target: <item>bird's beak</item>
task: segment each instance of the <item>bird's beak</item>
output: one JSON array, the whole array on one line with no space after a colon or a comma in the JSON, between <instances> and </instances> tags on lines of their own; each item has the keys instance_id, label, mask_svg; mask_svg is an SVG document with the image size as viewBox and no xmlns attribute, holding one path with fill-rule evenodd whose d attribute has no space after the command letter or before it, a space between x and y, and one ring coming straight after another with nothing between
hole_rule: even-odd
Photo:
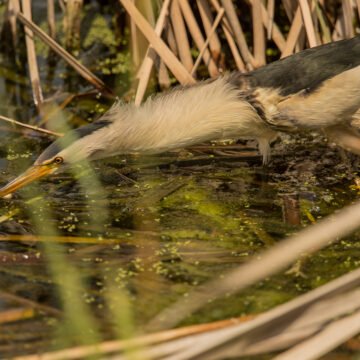
<instances>
[{"instance_id":1,"label":"bird's beak","mask_svg":"<svg viewBox=\"0 0 360 360\"><path fill-rule=\"evenodd\" d=\"M10 194L17 190L34 181L44 176L52 173L57 170L58 166L51 164L46 165L35 165L31 167L26 171L22 174L7 184L7 185L0 189L0 197L4 197L9 194Z\"/></svg>"}]
</instances>

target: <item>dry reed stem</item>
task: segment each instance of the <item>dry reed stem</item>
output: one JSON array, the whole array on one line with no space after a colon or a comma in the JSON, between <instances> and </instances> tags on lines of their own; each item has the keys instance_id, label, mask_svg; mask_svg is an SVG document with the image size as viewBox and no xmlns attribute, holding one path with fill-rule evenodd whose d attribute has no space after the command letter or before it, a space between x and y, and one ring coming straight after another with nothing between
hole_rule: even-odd
<instances>
[{"instance_id":1,"label":"dry reed stem","mask_svg":"<svg viewBox=\"0 0 360 360\"><path fill-rule=\"evenodd\" d=\"M203 54L207 48L210 42L212 36L214 35L217 28L224 14L225 10L222 8L221 7L216 17L212 27L209 32L208 36L197 58L193 68L191 72L191 75L194 75L200 63L203 56Z\"/></svg>"},{"instance_id":2,"label":"dry reed stem","mask_svg":"<svg viewBox=\"0 0 360 360\"><path fill-rule=\"evenodd\" d=\"M63 19L63 24L65 35L65 47L68 49L78 49L80 45L80 36L81 18L79 15L81 12L83 5L83 0L66 0L66 10Z\"/></svg>"},{"instance_id":3,"label":"dry reed stem","mask_svg":"<svg viewBox=\"0 0 360 360\"><path fill-rule=\"evenodd\" d=\"M205 358L208 360L215 360L233 357L235 354L239 356L247 356L263 354L286 349L312 336L316 337L318 332L325 331L336 323L335 318L346 315L346 310L353 311L359 306L359 291L353 291L343 296L338 296L333 299L327 300L320 300L317 304L307 306L300 310L292 311L288 314L283 314L273 317L273 320L266 322L252 329L254 324L260 324L264 318L268 317L280 310L281 306L261 315L256 319L248 323L231 328L215 331L207 336L195 335L193 341L194 346L188 343L187 348L192 350L184 350L181 354L177 354L176 360L193 358L200 353L201 358ZM352 300L352 304L344 310L343 301ZM324 314L323 318L319 320L318 313L320 311ZM324 347L317 343L316 350ZM309 358L299 356L301 360L309 360ZM204 348L202 352L198 351L200 347ZM335 301L335 311L332 309ZM175 360L171 357L166 360ZM292 360L295 358L289 357L288 360ZM331 308L327 309L326 305Z\"/></svg>"},{"instance_id":4,"label":"dry reed stem","mask_svg":"<svg viewBox=\"0 0 360 360\"><path fill-rule=\"evenodd\" d=\"M254 56L257 68L258 67L265 65L266 61L265 56L265 36L262 18L262 12L261 5L262 5L260 0L252 0L252 21L253 27L254 49Z\"/></svg>"},{"instance_id":5,"label":"dry reed stem","mask_svg":"<svg viewBox=\"0 0 360 360\"><path fill-rule=\"evenodd\" d=\"M356 270L308 293L259 315L255 319L243 324L231 326L202 334L194 335L190 337L173 341L166 344L171 350L171 345L176 345L178 352L172 357L167 357L166 360L204 359L209 360L231 358L235 355L240 356L272 352L287 348L318 332L335 319L359 309L360 303L360 290L356 289L348 292L348 290L358 287L360 282L360 270ZM160 355L162 345L157 345L156 349ZM150 347L147 351L153 350Z\"/></svg>"},{"instance_id":6,"label":"dry reed stem","mask_svg":"<svg viewBox=\"0 0 360 360\"><path fill-rule=\"evenodd\" d=\"M152 1L144 0L137 0L138 2L142 2L141 3L144 8L144 14L146 18L150 25L154 28L156 24L156 21L153 7L153 3Z\"/></svg>"},{"instance_id":7,"label":"dry reed stem","mask_svg":"<svg viewBox=\"0 0 360 360\"><path fill-rule=\"evenodd\" d=\"M130 28L131 40L131 44L132 60L135 67L138 67L140 63L140 53L138 40L137 29L136 25L132 17L130 17ZM135 4L135 0L132 0L133 4Z\"/></svg>"},{"instance_id":8,"label":"dry reed stem","mask_svg":"<svg viewBox=\"0 0 360 360\"><path fill-rule=\"evenodd\" d=\"M351 315L336 321L325 327L323 331L291 349L273 358L273 360L316 360L342 344L360 332L360 310Z\"/></svg>"},{"instance_id":9,"label":"dry reed stem","mask_svg":"<svg viewBox=\"0 0 360 360\"><path fill-rule=\"evenodd\" d=\"M237 67L240 71L244 72L246 71L246 67L241 57L234 39L230 24L229 25L228 21L225 16L222 19L222 21L221 26L227 41ZM221 7L218 1L219 0L210 0L217 12Z\"/></svg>"},{"instance_id":10,"label":"dry reed stem","mask_svg":"<svg viewBox=\"0 0 360 360\"><path fill-rule=\"evenodd\" d=\"M286 41L285 47L281 55L281 58L291 55L294 51L297 41L300 35L301 31L303 27L303 23L300 6L297 9Z\"/></svg>"},{"instance_id":11,"label":"dry reed stem","mask_svg":"<svg viewBox=\"0 0 360 360\"><path fill-rule=\"evenodd\" d=\"M152 68L156 57L156 53L153 47L149 46L145 57L140 68L138 75L139 79L139 83L137 89L135 99L135 105L140 105L143 99L150 77ZM166 24L168 12L168 9L170 4L170 0L165 0L162 7L158 18L156 23L155 30L155 34L160 37Z\"/></svg>"},{"instance_id":12,"label":"dry reed stem","mask_svg":"<svg viewBox=\"0 0 360 360\"><path fill-rule=\"evenodd\" d=\"M54 40L56 36L56 28L55 13L55 9L54 0L47 0L47 17L49 30L49 34Z\"/></svg>"},{"instance_id":13,"label":"dry reed stem","mask_svg":"<svg viewBox=\"0 0 360 360\"><path fill-rule=\"evenodd\" d=\"M252 70L255 65L256 65L253 57L249 49L246 41L245 36L235 10L233 2L230 0L220 0L225 10L226 16L231 26L236 41L239 47L242 57L244 60L248 69Z\"/></svg>"},{"instance_id":14,"label":"dry reed stem","mask_svg":"<svg viewBox=\"0 0 360 360\"><path fill-rule=\"evenodd\" d=\"M275 4L275 0L268 0L267 7L268 20L267 27L267 38L269 41L272 37L272 32L274 20Z\"/></svg>"},{"instance_id":15,"label":"dry reed stem","mask_svg":"<svg viewBox=\"0 0 360 360\"><path fill-rule=\"evenodd\" d=\"M12 35L12 39L14 48L16 48L18 40L17 31L17 26L15 13L19 11L20 11L20 4L19 0L9 0L8 5L7 17L9 22Z\"/></svg>"},{"instance_id":16,"label":"dry reed stem","mask_svg":"<svg viewBox=\"0 0 360 360\"><path fill-rule=\"evenodd\" d=\"M241 323L246 322L254 318L254 316L241 316L243 317L234 318L208 323L196 325L192 325L184 327L156 333L141 336L128 340L122 340L108 341L92 346L80 346L51 352L40 355L34 355L24 356L17 359L30 360L69 360L87 357L98 354L104 354L118 352L128 348L150 345L172 340L186 336L189 336L207 331L210 331Z\"/></svg>"},{"instance_id":17,"label":"dry reed stem","mask_svg":"<svg viewBox=\"0 0 360 360\"><path fill-rule=\"evenodd\" d=\"M352 2L351 0L342 0L343 20L344 30L344 34L346 38L349 38L354 37L354 33L353 24L354 13L353 9Z\"/></svg>"},{"instance_id":18,"label":"dry reed stem","mask_svg":"<svg viewBox=\"0 0 360 360\"><path fill-rule=\"evenodd\" d=\"M209 46L213 59L217 62L220 56L221 52L221 44L218 36L215 31L210 37L210 35L214 21L213 16L209 4L207 0L197 0L197 6L202 20L202 24L204 28L207 38L210 38L209 42Z\"/></svg>"},{"instance_id":19,"label":"dry reed stem","mask_svg":"<svg viewBox=\"0 0 360 360\"><path fill-rule=\"evenodd\" d=\"M152 1L146 0L131 0L132 4L137 8L139 12L145 19L150 25L153 29L155 26L155 18L153 8L154 3L158 3L162 0L155 1L151 0ZM142 32L137 26L135 21L133 21L136 37L134 40L137 42L138 55L139 57L137 65L134 69L139 70L138 67L141 64L147 53L146 52L149 46L149 42ZM130 23L132 20L130 16Z\"/></svg>"},{"instance_id":20,"label":"dry reed stem","mask_svg":"<svg viewBox=\"0 0 360 360\"><path fill-rule=\"evenodd\" d=\"M358 13L358 17L360 18L360 0L356 0L356 5Z\"/></svg>"},{"instance_id":21,"label":"dry reed stem","mask_svg":"<svg viewBox=\"0 0 360 360\"><path fill-rule=\"evenodd\" d=\"M333 41L337 41L342 39L345 37L343 23L343 14L340 14L335 23L334 29L332 35L332 39Z\"/></svg>"},{"instance_id":22,"label":"dry reed stem","mask_svg":"<svg viewBox=\"0 0 360 360\"><path fill-rule=\"evenodd\" d=\"M199 51L204 47L205 41L202 34L194 15L190 6L188 0L178 0L183 15L190 33ZM219 72L216 65L214 60L211 56L211 54L207 47L206 47L202 55L202 57L211 77L215 77L219 75Z\"/></svg>"},{"instance_id":23,"label":"dry reed stem","mask_svg":"<svg viewBox=\"0 0 360 360\"><path fill-rule=\"evenodd\" d=\"M33 308L27 307L25 307L19 308L18 307L13 309L7 310L0 312L0 324L10 323L13 322L20 321L32 318L35 316L35 312Z\"/></svg>"},{"instance_id":24,"label":"dry reed stem","mask_svg":"<svg viewBox=\"0 0 360 360\"><path fill-rule=\"evenodd\" d=\"M193 61L190 48L189 40L188 38L184 20L181 12L178 0L172 0L171 4L170 11L171 20L174 32L174 35L180 59L183 64L190 74L193 65Z\"/></svg>"},{"instance_id":25,"label":"dry reed stem","mask_svg":"<svg viewBox=\"0 0 360 360\"><path fill-rule=\"evenodd\" d=\"M208 302L208 298L214 300L221 297L225 294L229 294L237 292L263 279L283 270L303 254L305 253L310 254L349 234L359 227L360 221L360 201L352 205L344 208L334 215L330 216L281 242L234 270L225 275L220 279L216 279L199 288L188 295L186 301L179 301L161 312L148 324L148 328L153 329L162 329L172 327L187 316L195 311Z\"/></svg>"},{"instance_id":26,"label":"dry reed stem","mask_svg":"<svg viewBox=\"0 0 360 360\"><path fill-rule=\"evenodd\" d=\"M172 27L171 19L169 19L166 24L165 31L165 36L167 43L174 54L174 55L178 57L179 55L179 54L175 38L174 32Z\"/></svg>"},{"instance_id":27,"label":"dry reed stem","mask_svg":"<svg viewBox=\"0 0 360 360\"><path fill-rule=\"evenodd\" d=\"M8 241L15 242L34 242L38 243L45 242L52 242L70 244L87 244L108 245L115 245L120 243L125 239L102 239L100 242L98 238L85 237L63 236L47 236L25 235L8 235L6 236L0 236L0 242L4 242ZM150 234L146 233L146 236L151 236Z\"/></svg>"},{"instance_id":28,"label":"dry reed stem","mask_svg":"<svg viewBox=\"0 0 360 360\"><path fill-rule=\"evenodd\" d=\"M45 129L34 126L20 122L10 118L3 116L0 115L0 120L10 123L14 125L20 126L26 128L39 132L49 135L59 137L64 135L61 133L55 132Z\"/></svg>"},{"instance_id":29,"label":"dry reed stem","mask_svg":"<svg viewBox=\"0 0 360 360\"><path fill-rule=\"evenodd\" d=\"M272 20L272 29L271 36L274 42L281 52L285 49L286 41L284 37L276 23ZM270 19L269 16L268 12L263 4L261 2L261 10L263 25L267 30L268 28ZM253 0L249 0L249 4L253 4Z\"/></svg>"},{"instance_id":30,"label":"dry reed stem","mask_svg":"<svg viewBox=\"0 0 360 360\"><path fill-rule=\"evenodd\" d=\"M292 22L296 10L298 6L298 0L282 0L283 5L287 16L290 22Z\"/></svg>"},{"instance_id":31,"label":"dry reed stem","mask_svg":"<svg viewBox=\"0 0 360 360\"><path fill-rule=\"evenodd\" d=\"M102 80L97 77L76 59L68 52L55 41L35 24L24 16L20 11L16 15L20 22L21 22L34 32L37 36L55 52L61 57L71 66L84 78L98 89L101 91L107 92L109 95L114 93L104 84Z\"/></svg>"},{"instance_id":32,"label":"dry reed stem","mask_svg":"<svg viewBox=\"0 0 360 360\"><path fill-rule=\"evenodd\" d=\"M322 9L316 1L315 3L315 8L317 17L319 21L320 27L322 31L322 41L323 43L327 43L331 42L331 35L329 27L327 25L325 17Z\"/></svg>"},{"instance_id":33,"label":"dry reed stem","mask_svg":"<svg viewBox=\"0 0 360 360\"><path fill-rule=\"evenodd\" d=\"M355 270L297 298L256 316L235 318L204 324L184 327L138 337L123 341L107 341L97 345L76 347L38 355L20 357L24 360L31 360L40 359L44 360L73 359L83 358L91 355L117 353L128 348L149 346L146 350L146 354L155 358L176 353L175 357L168 357L167 360L202 358L210 359L229 358L235 356L253 355L281 350L289 347L323 329L333 319L346 315L358 309L360 305L359 289L357 288L360 282L360 270ZM122 355L116 355L111 359L123 359Z\"/></svg>"},{"instance_id":34,"label":"dry reed stem","mask_svg":"<svg viewBox=\"0 0 360 360\"><path fill-rule=\"evenodd\" d=\"M302 14L304 24L306 31L306 32L310 47L314 47L318 45L315 29L312 18L312 13L309 5L308 0L299 0L299 4Z\"/></svg>"},{"instance_id":35,"label":"dry reed stem","mask_svg":"<svg viewBox=\"0 0 360 360\"><path fill-rule=\"evenodd\" d=\"M20 296L8 293L4 291L0 290L0 298L5 299L8 301L10 301L38 310L47 314L51 314L53 316L61 316L63 313L59 310L55 308L45 305L43 305L32 300L27 299Z\"/></svg>"},{"instance_id":36,"label":"dry reed stem","mask_svg":"<svg viewBox=\"0 0 360 360\"><path fill-rule=\"evenodd\" d=\"M272 39L281 52L285 49L286 40L285 39L277 24L272 20L271 23L272 24L271 31L271 35ZM263 22L265 27L269 26L269 15L264 5L262 4L261 3L262 10L262 14Z\"/></svg>"},{"instance_id":37,"label":"dry reed stem","mask_svg":"<svg viewBox=\"0 0 360 360\"><path fill-rule=\"evenodd\" d=\"M171 86L171 83L167 68L163 61L160 59L159 65L158 68L158 80L160 87L162 90L167 89Z\"/></svg>"},{"instance_id":38,"label":"dry reed stem","mask_svg":"<svg viewBox=\"0 0 360 360\"><path fill-rule=\"evenodd\" d=\"M119 0L129 14L134 20L137 26L142 32L147 39L152 45L158 54L163 60L166 65L178 80L182 84L189 84L196 83L194 79L186 70L179 60L175 56L163 41L162 39L157 36L154 30L151 26L142 15L136 7L132 4L131 0Z\"/></svg>"},{"instance_id":39,"label":"dry reed stem","mask_svg":"<svg viewBox=\"0 0 360 360\"><path fill-rule=\"evenodd\" d=\"M32 30L25 26L24 25L27 55L28 63L30 78L32 89L34 103L39 112L41 110L41 106L43 102L43 97L38 67L35 48ZM22 0L22 7L24 16L30 21L32 21L31 6L31 0Z\"/></svg>"}]
</instances>

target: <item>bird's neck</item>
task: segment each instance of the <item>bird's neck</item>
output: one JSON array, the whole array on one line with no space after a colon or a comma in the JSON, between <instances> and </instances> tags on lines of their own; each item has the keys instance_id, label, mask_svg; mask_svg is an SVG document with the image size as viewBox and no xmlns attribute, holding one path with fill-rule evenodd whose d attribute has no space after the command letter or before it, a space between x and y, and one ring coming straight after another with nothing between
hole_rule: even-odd
<instances>
[{"instance_id":1,"label":"bird's neck","mask_svg":"<svg viewBox=\"0 0 360 360\"><path fill-rule=\"evenodd\" d=\"M239 91L223 77L211 82L204 82L191 87L180 88L148 100L140 108L130 105L121 113L116 114L116 109L113 109L114 116L118 116L113 122L112 126L116 139L114 139L114 153L157 153L188 146L205 141L224 138L247 137L260 137L266 129L264 124L253 107L246 101L241 98Z\"/></svg>"}]
</instances>

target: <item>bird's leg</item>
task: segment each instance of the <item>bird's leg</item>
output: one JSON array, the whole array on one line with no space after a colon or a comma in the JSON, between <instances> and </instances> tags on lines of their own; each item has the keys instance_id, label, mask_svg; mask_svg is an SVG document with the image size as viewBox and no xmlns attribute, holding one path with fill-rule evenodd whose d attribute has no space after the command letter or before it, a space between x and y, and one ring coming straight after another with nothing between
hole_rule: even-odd
<instances>
[{"instance_id":1,"label":"bird's leg","mask_svg":"<svg viewBox=\"0 0 360 360\"><path fill-rule=\"evenodd\" d=\"M263 158L263 165L266 165L270 160L271 155L271 151L270 144L278 137L278 133L271 130L269 130L261 136L257 138L259 151Z\"/></svg>"}]
</instances>

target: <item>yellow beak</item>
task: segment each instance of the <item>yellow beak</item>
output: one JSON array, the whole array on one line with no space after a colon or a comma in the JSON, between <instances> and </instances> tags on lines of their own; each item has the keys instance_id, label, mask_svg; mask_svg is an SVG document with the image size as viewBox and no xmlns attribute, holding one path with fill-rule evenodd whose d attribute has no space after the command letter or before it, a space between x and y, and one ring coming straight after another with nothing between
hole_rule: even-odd
<instances>
[{"instance_id":1,"label":"yellow beak","mask_svg":"<svg viewBox=\"0 0 360 360\"><path fill-rule=\"evenodd\" d=\"M13 193L13 192L38 179L44 176L52 173L57 170L58 166L53 164L49 165L35 165L31 167L26 171L22 174L7 184L7 185L0 189L0 197L4 197L9 194Z\"/></svg>"}]
</instances>

